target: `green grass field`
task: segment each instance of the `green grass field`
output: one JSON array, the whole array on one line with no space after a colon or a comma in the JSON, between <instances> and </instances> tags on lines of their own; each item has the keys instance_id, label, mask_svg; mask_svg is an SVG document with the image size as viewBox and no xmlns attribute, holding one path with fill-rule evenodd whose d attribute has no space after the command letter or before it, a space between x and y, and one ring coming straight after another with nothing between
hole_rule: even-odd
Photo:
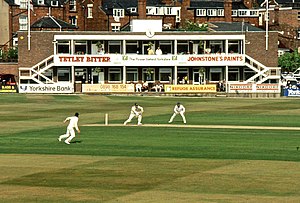
<instances>
[{"instance_id":1,"label":"green grass field","mask_svg":"<svg viewBox=\"0 0 300 203\"><path fill-rule=\"evenodd\" d=\"M38 95L0 94L0 101L0 202L102 202L117 203L138 202L205 202L294 202L300 202L300 147L300 132L294 129L286 130L251 129L251 126L286 127L299 127L300 100L296 98L259 99L233 98L152 97L142 96L133 97L119 96L79 95ZM175 126L182 124L181 117L176 117L171 127L155 126L135 126L136 120L129 126L88 126L88 124L104 124L104 115L109 113L109 124L122 124L128 117L132 105L136 102L143 106L145 111L143 119L143 124L167 124L177 100L183 103L187 110L186 116L189 128ZM76 112L80 113L79 124L81 131L69 146L57 140L58 136L65 133L66 127L62 120ZM244 129L208 128L215 125L250 126ZM196 125L209 125L205 128L200 128Z\"/></svg>"}]
</instances>

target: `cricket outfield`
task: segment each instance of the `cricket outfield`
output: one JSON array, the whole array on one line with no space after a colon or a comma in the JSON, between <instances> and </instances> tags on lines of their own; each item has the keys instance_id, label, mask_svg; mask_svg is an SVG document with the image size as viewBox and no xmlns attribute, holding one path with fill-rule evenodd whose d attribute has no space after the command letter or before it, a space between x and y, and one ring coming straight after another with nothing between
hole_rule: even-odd
<instances>
[{"instance_id":1,"label":"cricket outfield","mask_svg":"<svg viewBox=\"0 0 300 203\"><path fill-rule=\"evenodd\" d=\"M0 202L7 202L300 202L299 178L300 172L300 140L300 128L298 118L300 112L299 99L279 98L275 99L213 98L149 97L136 97L85 95L36 95L2 94L0 98L0 125L1 129L0 140ZM57 137L65 132L67 126L61 121L76 112L80 113L79 124L81 131L69 146L57 141ZM144 107L143 126L136 126L136 119L128 126L121 125L128 117L131 106L136 102ZM172 124L167 124L177 100L186 106L187 125L182 124L181 117L177 116ZM108 126L104 125L105 113L110 117Z\"/></svg>"}]
</instances>

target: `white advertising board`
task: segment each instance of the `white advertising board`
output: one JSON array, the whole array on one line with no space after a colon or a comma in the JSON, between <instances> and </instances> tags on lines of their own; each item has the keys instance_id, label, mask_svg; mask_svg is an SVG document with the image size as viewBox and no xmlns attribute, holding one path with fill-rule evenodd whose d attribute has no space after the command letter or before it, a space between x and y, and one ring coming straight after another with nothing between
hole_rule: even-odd
<instances>
[{"instance_id":1,"label":"white advertising board","mask_svg":"<svg viewBox=\"0 0 300 203\"><path fill-rule=\"evenodd\" d=\"M151 19L146 20L144 19L132 19L130 23L131 31L134 32L145 32L149 30L153 31L154 32L162 32L162 20L160 19L155 20Z\"/></svg>"},{"instance_id":2,"label":"white advertising board","mask_svg":"<svg viewBox=\"0 0 300 203\"><path fill-rule=\"evenodd\" d=\"M56 84L23 84L19 85L19 93L73 93L74 91L73 84L69 83L63 84L65 83L60 83Z\"/></svg>"},{"instance_id":3,"label":"white advertising board","mask_svg":"<svg viewBox=\"0 0 300 203\"><path fill-rule=\"evenodd\" d=\"M228 87L229 88L228 91L230 93L280 93L280 88L279 84L229 84Z\"/></svg>"},{"instance_id":4,"label":"white advertising board","mask_svg":"<svg viewBox=\"0 0 300 203\"><path fill-rule=\"evenodd\" d=\"M110 92L135 92L134 85L135 84L83 84L82 87L82 92L85 93L97 93Z\"/></svg>"}]
</instances>

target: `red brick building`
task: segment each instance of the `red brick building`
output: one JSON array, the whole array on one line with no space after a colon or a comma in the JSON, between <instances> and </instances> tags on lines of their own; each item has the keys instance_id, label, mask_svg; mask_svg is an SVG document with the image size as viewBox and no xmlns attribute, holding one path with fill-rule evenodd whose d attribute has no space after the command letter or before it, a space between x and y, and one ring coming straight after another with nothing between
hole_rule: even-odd
<instances>
[{"instance_id":1,"label":"red brick building","mask_svg":"<svg viewBox=\"0 0 300 203\"><path fill-rule=\"evenodd\" d=\"M279 38L279 46L282 48L286 48L290 50L299 50L300 44L300 29L299 31L300 23L300 2L292 0L274 0L269 2L268 7L269 15L269 19L266 23L266 10L267 2L264 0L258 0L259 7L261 11L260 22L259 26L265 29L268 23L268 30L278 31L279 35L278 40Z\"/></svg>"},{"instance_id":2,"label":"red brick building","mask_svg":"<svg viewBox=\"0 0 300 203\"><path fill-rule=\"evenodd\" d=\"M30 11L30 25L44 17L49 15L55 18L66 22L77 27L78 31L119 31L125 26L129 24L132 19L162 19L164 25L166 29L173 29L182 27L186 20L199 23L214 22L245 22L258 26L258 10L253 9L253 2L250 0L243 0L207 1L181 0L177 1L169 0L115 0L117 1L105 0L94 1L72 0L68 1L58 0L32 0L32 8ZM14 45L13 40L17 41L16 33L20 30L28 30L28 17L27 0L2 0L3 5L0 9L0 13L6 14L2 17L9 22L0 24L0 26L6 26L6 28L0 29L0 36L5 36L5 40L0 37L0 47L10 41L10 45Z\"/></svg>"}]
</instances>

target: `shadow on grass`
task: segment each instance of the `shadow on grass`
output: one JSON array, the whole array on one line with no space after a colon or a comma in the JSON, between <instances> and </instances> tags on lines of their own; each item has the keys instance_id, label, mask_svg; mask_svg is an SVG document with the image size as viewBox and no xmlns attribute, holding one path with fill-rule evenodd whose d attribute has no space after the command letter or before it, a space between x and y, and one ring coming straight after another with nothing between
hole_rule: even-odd
<instances>
[{"instance_id":1,"label":"shadow on grass","mask_svg":"<svg viewBox=\"0 0 300 203\"><path fill-rule=\"evenodd\" d=\"M76 141L72 141L69 143L75 143L73 144L82 143L82 141L80 140L74 140Z\"/></svg>"}]
</instances>

